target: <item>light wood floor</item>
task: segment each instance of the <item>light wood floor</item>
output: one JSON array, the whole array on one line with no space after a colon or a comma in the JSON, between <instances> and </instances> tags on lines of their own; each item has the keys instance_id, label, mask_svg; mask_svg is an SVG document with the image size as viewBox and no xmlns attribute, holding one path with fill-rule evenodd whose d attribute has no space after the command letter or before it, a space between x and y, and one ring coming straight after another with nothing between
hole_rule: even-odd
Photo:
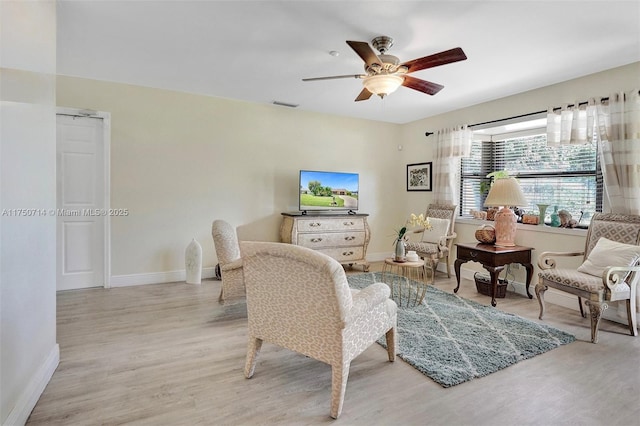
<instances>
[{"instance_id":1,"label":"light wood floor","mask_svg":"<svg viewBox=\"0 0 640 426\"><path fill-rule=\"evenodd\" d=\"M120 288L66 291L58 294L58 340L61 352L61 363L29 418L28 425L86 425L101 424L176 425L319 425L323 424L366 425L640 425L640 339L629 336L624 326L607 321L602 323L599 344L590 344L589 322L574 311L549 304L544 322L574 334L579 340L485 377L445 389L401 360L389 364L385 350L376 343L352 362L343 411L338 421L329 418L331 372L328 365L266 343L259 357L255 375L250 381L243 376L246 341L246 309L244 305L222 306L217 303L220 282L206 279L200 286L177 283ZM508 291L505 299L498 299L498 308L537 321L538 303ZM489 305L489 297L477 294L473 281L463 280L460 295ZM438 273L436 286L451 292L456 281ZM381 269L378 263L371 270Z\"/></svg>"}]
</instances>

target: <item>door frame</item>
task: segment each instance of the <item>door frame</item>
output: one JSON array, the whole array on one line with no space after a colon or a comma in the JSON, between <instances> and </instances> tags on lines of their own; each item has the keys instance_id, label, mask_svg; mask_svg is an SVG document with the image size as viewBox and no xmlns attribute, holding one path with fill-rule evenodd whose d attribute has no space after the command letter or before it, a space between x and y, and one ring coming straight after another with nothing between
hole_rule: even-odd
<instances>
[{"instance_id":1,"label":"door frame","mask_svg":"<svg viewBox=\"0 0 640 426\"><path fill-rule=\"evenodd\" d=\"M109 212L110 206L110 154L111 132L111 116L109 112L97 111L88 109L84 109L64 107L56 107L56 115L63 115L79 117L100 118L103 124L103 147L104 169L104 199L103 201L106 211ZM108 213L105 217L103 229L103 239L104 257L103 261L104 271L104 288L111 288L111 253L110 249L111 245L111 217Z\"/></svg>"}]
</instances>

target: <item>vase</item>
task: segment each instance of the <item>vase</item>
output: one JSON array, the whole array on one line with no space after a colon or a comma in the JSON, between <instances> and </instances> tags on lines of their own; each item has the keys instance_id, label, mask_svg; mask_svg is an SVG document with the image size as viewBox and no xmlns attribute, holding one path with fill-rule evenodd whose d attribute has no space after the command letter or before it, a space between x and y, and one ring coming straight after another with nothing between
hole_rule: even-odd
<instances>
[{"instance_id":1,"label":"vase","mask_svg":"<svg viewBox=\"0 0 640 426\"><path fill-rule=\"evenodd\" d=\"M406 261L406 259L405 244L403 240L398 240L396 241L395 252L395 256L394 260L398 262L402 262Z\"/></svg>"},{"instance_id":2,"label":"vase","mask_svg":"<svg viewBox=\"0 0 640 426\"><path fill-rule=\"evenodd\" d=\"M549 205L545 204L537 204L537 205L539 209L539 220L538 225L540 226L544 226L545 224L546 209L547 209Z\"/></svg>"},{"instance_id":3,"label":"vase","mask_svg":"<svg viewBox=\"0 0 640 426\"><path fill-rule=\"evenodd\" d=\"M559 227L561 223L561 221L558 212L558 205L554 206L554 209L553 214L552 212L550 216L551 220L551 226L554 227Z\"/></svg>"},{"instance_id":4,"label":"vase","mask_svg":"<svg viewBox=\"0 0 640 426\"><path fill-rule=\"evenodd\" d=\"M190 243L185 250L185 259L186 281L189 284L201 284L202 260L202 247L194 238Z\"/></svg>"}]
</instances>

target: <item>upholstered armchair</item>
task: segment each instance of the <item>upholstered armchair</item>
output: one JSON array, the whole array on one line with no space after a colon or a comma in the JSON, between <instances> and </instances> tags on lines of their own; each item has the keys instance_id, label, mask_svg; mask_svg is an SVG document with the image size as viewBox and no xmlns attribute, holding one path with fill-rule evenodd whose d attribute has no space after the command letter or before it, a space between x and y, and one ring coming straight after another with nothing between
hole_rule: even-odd
<instances>
[{"instance_id":1,"label":"upholstered armchair","mask_svg":"<svg viewBox=\"0 0 640 426\"><path fill-rule=\"evenodd\" d=\"M454 229L457 205L439 204L429 204L424 217L428 217L431 225L431 229L419 229L412 232L420 239L415 241L411 240L406 244L406 251L414 251L432 268L434 278L438 263L442 260L446 263L447 275L450 279L450 254L452 250L453 241L457 236Z\"/></svg>"},{"instance_id":2,"label":"upholstered armchair","mask_svg":"<svg viewBox=\"0 0 640 426\"><path fill-rule=\"evenodd\" d=\"M343 267L335 260L323 254L304 247L282 243L260 242L242 242L241 247L247 297L248 329L248 347L244 373L247 378L253 377L257 357L263 342L268 342L297 352L330 365L332 370L331 417L338 418L341 412L351 361L382 336L386 335L388 359L394 362L396 351L396 338L397 305L389 298L390 290L385 283L375 283L360 291L349 288Z\"/></svg>"},{"instance_id":3,"label":"upholstered armchair","mask_svg":"<svg viewBox=\"0 0 640 426\"><path fill-rule=\"evenodd\" d=\"M636 293L640 277L640 216L597 213L593 216L586 237L585 250L581 252L544 252L539 255L538 265L541 270L535 290L540 306L539 319L543 318L545 308L544 303L544 293L550 287L578 296L578 301L581 315L585 318L582 299L589 308L591 324L591 342L598 343L598 329L603 311L608 308L608 302L626 301L629 332L633 336L637 336L636 305ZM556 268L556 257L583 256L583 263L576 269L566 269Z\"/></svg>"},{"instance_id":4,"label":"upholstered armchair","mask_svg":"<svg viewBox=\"0 0 640 426\"><path fill-rule=\"evenodd\" d=\"M212 225L212 233L216 254L220 267L220 271L222 280L219 298L219 303L225 303L233 300L237 300L245 296L245 289L240 249L237 236L235 229L228 223L222 220L215 220Z\"/></svg>"}]
</instances>

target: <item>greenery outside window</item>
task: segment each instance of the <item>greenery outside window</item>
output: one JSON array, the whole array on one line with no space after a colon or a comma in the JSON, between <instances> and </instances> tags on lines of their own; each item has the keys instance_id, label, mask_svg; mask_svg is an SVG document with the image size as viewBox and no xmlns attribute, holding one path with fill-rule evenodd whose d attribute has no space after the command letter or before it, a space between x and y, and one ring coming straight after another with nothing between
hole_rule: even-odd
<instances>
[{"instance_id":1,"label":"greenery outside window","mask_svg":"<svg viewBox=\"0 0 640 426\"><path fill-rule=\"evenodd\" d=\"M467 216L472 209L482 210L486 192L480 191L490 182L486 175L495 171L504 170L518 179L530 205L522 207L525 213L539 214L537 204L549 204L548 213L553 212L555 205L560 210L567 210L578 221L580 227L587 227L594 212L602 210L602 177L597 154L597 140L590 144L549 147L546 143L546 118L538 118L495 127L474 129L474 139L470 157L462 159L460 196L461 202L460 215Z\"/></svg>"}]
</instances>

